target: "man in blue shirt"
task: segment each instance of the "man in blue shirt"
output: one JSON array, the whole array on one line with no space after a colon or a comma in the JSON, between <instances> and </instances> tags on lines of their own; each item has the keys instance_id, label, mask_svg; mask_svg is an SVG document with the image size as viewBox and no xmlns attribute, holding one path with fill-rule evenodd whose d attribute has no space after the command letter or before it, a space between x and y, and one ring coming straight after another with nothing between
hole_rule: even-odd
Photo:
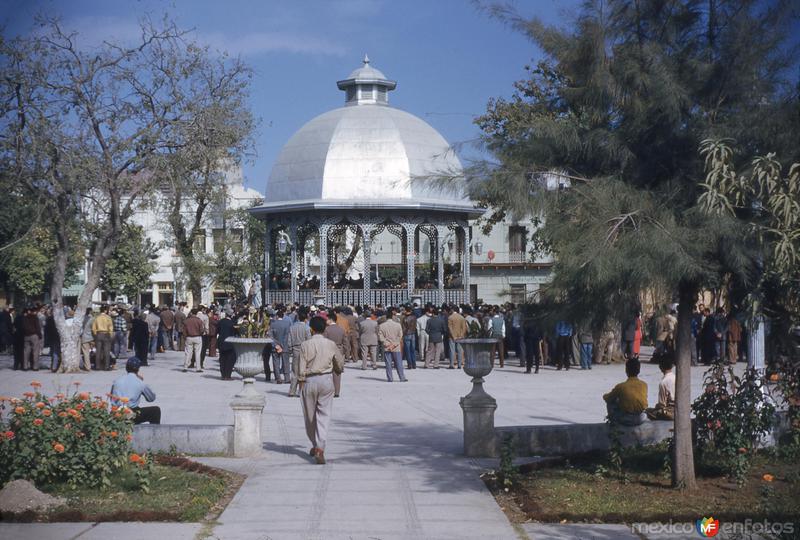
<instances>
[{"instance_id":1,"label":"man in blue shirt","mask_svg":"<svg viewBox=\"0 0 800 540\"><path fill-rule=\"evenodd\" d=\"M126 367L126 374L114 381L111 391L116 405L126 404L134 413L134 424L140 424L146 422L153 424L160 424L161 414L160 406L139 407L139 403L142 396L149 402L155 401L156 396L150 387L143 382L143 377L139 372L141 361L136 357L132 357L127 360ZM128 398L125 403L119 398Z\"/></svg>"}]
</instances>

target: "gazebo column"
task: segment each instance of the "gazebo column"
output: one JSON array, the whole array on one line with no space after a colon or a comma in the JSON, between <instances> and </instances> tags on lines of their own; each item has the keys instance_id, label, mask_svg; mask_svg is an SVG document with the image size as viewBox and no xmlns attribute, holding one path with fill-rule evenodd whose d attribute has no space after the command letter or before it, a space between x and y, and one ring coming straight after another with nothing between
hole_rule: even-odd
<instances>
[{"instance_id":1,"label":"gazebo column","mask_svg":"<svg viewBox=\"0 0 800 540\"><path fill-rule=\"evenodd\" d=\"M468 225L462 225L461 228L463 232L462 261L462 278L464 290L464 303L469 303L470 299L470 273L471 251L471 240L470 229Z\"/></svg>"},{"instance_id":2,"label":"gazebo column","mask_svg":"<svg viewBox=\"0 0 800 540\"><path fill-rule=\"evenodd\" d=\"M325 299L327 305L327 280L328 258L328 236L331 225L326 223L319 224L320 246L319 244L320 256L320 293Z\"/></svg>"},{"instance_id":3,"label":"gazebo column","mask_svg":"<svg viewBox=\"0 0 800 540\"><path fill-rule=\"evenodd\" d=\"M415 240L416 223L403 222L402 225L405 232L405 250L407 278L407 290L409 298L413 295L415 283L415 251L414 247L415 243L414 238Z\"/></svg>"},{"instance_id":4,"label":"gazebo column","mask_svg":"<svg viewBox=\"0 0 800 540\"><path fill-rule=\"evenodd\" d=\"M297 301L297 291L298 287L297 280L297 262L298 258L297 256L298 252L297 243L298 238L297 229L298 229L297 225L291 225L288 229L291 253L291 261L290 265L291 269L290 281L291 285L291 302L294 303Z\"/></svg>"},{"instance_id":5,"label":"gazebo column","mask_svg":"<svg viewBox=\"0 0 800 540\"><path fill-rule=\"evenodd\" d=\"M265 224L264 247L264 274L265 278L264 295L264 306L271 304L270 295L271 275L270 266L271 262L270 258L271 254L271 247L272 243L271 241L273 226L269 221Z\"/></svg>"},{"instance_id":6,"label":"gazebo column","mask_svg":"<svg viewBox=\"0 0 800 540\"><path fill-rule=\"evenodd\" d=\"M371 292L371 252L372 234L373 228L371 224L359 224L361 229L363 238L363 263L362 272L363 282L362 286L363 298L363 303L372 305Z\"/></svg>"},{"instance_id":7,"label":"gazebo column","mask_svg":"<svg viewBox=\"0 0 800 540\"><path fill-rule=\"evenodd\" d=\"M435 250L437 258L437 304L441 306L444 302L444 272L443 249L443 242L448 230L446 226L436 225L436 246Z\"/></svg>"}]
</instances>

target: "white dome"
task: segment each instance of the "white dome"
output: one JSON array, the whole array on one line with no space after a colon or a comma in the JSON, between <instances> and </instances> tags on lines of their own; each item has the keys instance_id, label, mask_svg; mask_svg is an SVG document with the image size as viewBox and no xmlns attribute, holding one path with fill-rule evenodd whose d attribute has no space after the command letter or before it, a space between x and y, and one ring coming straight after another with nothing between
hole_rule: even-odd
<instances>
[{"instance_id":1,"label":"white dome","mask_svg":"<svg viewBox=\"0 0 800 540\"><path fill-rule=\"evenodd\" d=\"M399 200L464 205L470 202L459 194L438 190L427 183L409 182L412 178L446 174L462 174L461 164L444 138L432 127L414 115L380 104L360 104L336 109L314 118L297 131L283 148L271 172L266 191L266 203L270 205L280 202L366 200Z\"/></svg>"}]
</instances>

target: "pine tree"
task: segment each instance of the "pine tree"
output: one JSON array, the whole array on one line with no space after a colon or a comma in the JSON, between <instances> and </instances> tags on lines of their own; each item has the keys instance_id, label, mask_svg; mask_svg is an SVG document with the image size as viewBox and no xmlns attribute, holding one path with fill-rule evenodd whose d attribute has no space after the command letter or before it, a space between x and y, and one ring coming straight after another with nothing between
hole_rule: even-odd
<instances>
[{"instance_id":1,"label":"pine tree","mask_svg":"<svg viewBox=\"0 0 800 540\"><path fill-rule=\"evenodd\" d=\"M698 0L667 1L593 0L585 2L569 28L548 27L536 18L528 20L501 6L491 11L524 33L545 52L546 60L528 69L529 78L516 84L512 100L490 100L486 113L477 120L485 135L486 148L496 159L496 165L479 165L467 173L473 195L513 214L544 213L545 223L539 234L556 256L551 295L562 301L560 315L596 323L610 317L620 318L633 307L640 290L655 287L676 291L680 306L677 336L677 378L673 486L695 488L690 416L690 316L700 288L724 276L747 287L757 272L751 240L730 215L708 215L698 203L705 175L698 145L707 137L732 137L754 153L766 147L788 157L798 148L785 148L797 141L797 124L780 116L797 101L795 91L784 80L793 61L793 50L785 41L793 19L788 1ZM551 189L554 174L567 189Z\"/></svg>"}]
</instances>

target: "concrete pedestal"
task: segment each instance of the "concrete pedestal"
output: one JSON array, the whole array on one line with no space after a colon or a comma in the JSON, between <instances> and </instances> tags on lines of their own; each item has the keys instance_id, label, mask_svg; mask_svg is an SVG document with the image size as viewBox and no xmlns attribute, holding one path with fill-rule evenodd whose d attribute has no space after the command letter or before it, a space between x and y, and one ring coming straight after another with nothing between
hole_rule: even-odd
<instances>
[{"instance_id":1,"label":"concrete pedestal","mask_svg":"<svg viewBox=\"0 0 800 540\"><path fill-rule=\"evenodd\" d=\"M482 385L484 379L476 377L473 381L473 389L468 395L461 398L460 405L463 411L464 433L464 454L468 457L494 457L498 456L494 426L494 416L497 405L496 400L484 391Z\"/></svg>"},{"instance_id":2,"label":"concrete pedestal","mask_svg":"<svg viewBox=\"0 0 800 540\"><path fill-rule=\"evenodd\" d=\"M261 416L265 403L265 397L251 389L252 385L245 383L245 389L231 401L230 405L234 413L234 430L233 451L234 457L253 457L261 455L262 451L261 426Z\"/></svg>"}]
</instances>

